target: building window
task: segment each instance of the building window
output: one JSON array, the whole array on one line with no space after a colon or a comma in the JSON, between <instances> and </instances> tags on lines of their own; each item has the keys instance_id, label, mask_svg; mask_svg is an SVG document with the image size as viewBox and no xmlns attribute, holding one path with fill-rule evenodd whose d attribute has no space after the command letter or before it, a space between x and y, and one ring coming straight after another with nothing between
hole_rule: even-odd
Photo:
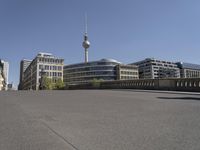
<instances>
[{"instance_id":1,"label":"building window","mask_svg":"<svg viewBox=\"0 0 200 150\"><path fill-rule=\"evenodd\" d=\"M61 77L62 75L62 73L60 72L58 72L58 76Z\"/></svg>"},{"instance_id":2,"label":"building window","mask_svg":"<svg viewBox=\"0 0 200 150\"><path fill-rule=\"evenodd\" d=\"M49 70L49 66L47 65L45 65L45 70Z\"/></svg>"},{"instance_id":3,"label":"building window","mask_svg":"<svg viewBox=\"0 0 200 150\"><path fill-rule=\"evenodd\" d=\"M42 69L43 67L43 65L39 65L39 69Z\"/></svg>"},{"instance_id":4,"label":"building window","mask_svg":"<svg viewBox=\"0 0 200 150\"><path fill-rule=\"evenodd\" d=\"M53 66L53 70L57 70L57 66Z\"/></svg>"},{"instance_id":5,"label":"building window","mask_svg":"<svg viewBox=\"0 0 200 150\"><path fill-rule=\"evenodd\" d=\"M62 67L60 66L58 66L58 70L62 70Z\"/></svg>"}]
</instances>

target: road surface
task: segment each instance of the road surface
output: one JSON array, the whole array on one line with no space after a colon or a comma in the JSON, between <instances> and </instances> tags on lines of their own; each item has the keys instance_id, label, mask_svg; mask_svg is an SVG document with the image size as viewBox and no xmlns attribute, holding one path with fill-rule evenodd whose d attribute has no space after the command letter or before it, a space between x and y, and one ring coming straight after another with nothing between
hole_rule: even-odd
<instances>
[{"instance_id":1,"label":"road surface","mask_svg":"<svg viewBox=\"0 0 200 150\"><path fill-rule=\"evenodd\" d=\"M76 90L72 91L16 91L0 92L0 150L200 150L200 95L184 94L179 93L177 94L150 92L130 90Z\"/></svg>"}]
</instances>

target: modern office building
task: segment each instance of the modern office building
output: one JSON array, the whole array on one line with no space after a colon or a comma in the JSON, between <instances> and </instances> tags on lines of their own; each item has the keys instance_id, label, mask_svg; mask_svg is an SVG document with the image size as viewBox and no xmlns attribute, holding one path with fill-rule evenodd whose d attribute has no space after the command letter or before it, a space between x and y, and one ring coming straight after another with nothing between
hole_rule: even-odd
<instances>
[{"instance_id":1,"label":"modern office building","mask_svg":"<svg viewBox=\"0 0 200 150\"><path fill-rule=\"evenodd\" d=\"M9 81L9 63L3 60L0 60L2 65L3 71L4 80L5 84L5 90L7 90L7 86Z\"/></svg>"},{"instance_id":2,"label":"modern office building","mask_svg":"<svg viewBox=\"0 0 200 150\"><path fill-rule=\"evenodd\" d=\"M180 69L180 72L181 78L200 78L200 65L188 63L180 62L175 63L177 64Z\"/></svg>"},{"instance_id":3,"label":"modern office building","mask_svg":"<svg viewBox=\"0 0 200 150\"><path fill-rule=\"evenodd\" d=\"M22 90L24 77L24 73L25 71L32 61L33 60L24 59L22 61L21 59L20 66L20 76L18 90Z\"/></svg>"},{"instance_id":4,"label":"modern office building","mask_svg":"<svg viewBox=\"0 0 200 150\"><path fill-rule=\"evenodd\" d=\"M69 84L78 84L87 83L93 81L94 79L107 81L121 79L137 79L138 77L138 69L136 66L124 65L117 61L113 59L102 59L98 61L93 61L85 63L81 63L69 65L64 66L64 82L66 85Z\"/></svg>"},{"instance_id":5,"label":"modern office building","mask_svg":"<svg viewBox=\"0 0 200 150\"><path fill-rule=\"evenodd\" d=\"M139 78L144 79L153 79L170 78L180 78L180 69L178 68L176 63L168 61L159 60L152 58L145 58L147 59L137 62L131 64L133 64L138 66L139 70Z\"/></svg>"},{"instance_id":6,"label":"modern office building","mask_svg":"<svg viewBox=\"0 0 200 150\"><path fill-rule=\"evenodd\" d=\"M59 79L63 80L63 73L64 59L60 58L58 58L49 53L39 53L31 62L28 66L24 72L23 77L22 86L22 90L30 90L30 89L34 90L38 90L39 88L41 75L43 70L48 78L51 78L53 82L57 82L55 81Z\"/></svg>"}]
</instances>

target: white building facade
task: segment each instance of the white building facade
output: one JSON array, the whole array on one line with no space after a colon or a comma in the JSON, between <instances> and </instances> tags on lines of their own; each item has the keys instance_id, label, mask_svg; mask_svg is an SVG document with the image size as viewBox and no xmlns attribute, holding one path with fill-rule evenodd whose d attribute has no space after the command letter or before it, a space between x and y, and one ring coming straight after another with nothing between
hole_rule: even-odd
<instances>
[{"instance_id":1,"label":"white building facade","mask_svg":"<svg viewBox=\"0 0 200 150\"><path fill-rule=\"evenodd\" d=\"M171 78L180 78L180 70L177 65L176 63L168 61L160 60L152 58L145 58L147 59L137 62L131 64L133 64L138 66L139 72L139 78L142 79L154 79Z\"/></svg>"},{"instance_id":2,"label":"white building facade","mask_svg":"<svg viewBox=\"0 0 200 150\"><path fill-rule=\"evenodd\" d=\"M5 85L3 73L3 67L1 66L3 66L0 61L0 91L5 89Z\"/></svg>"},{"instance_id":3,"label":"white building facade","mask_svg":"<svg viewBox=\"0 0 200 150\"><path fill-rule=\"evenodd\" d=\"M4 77L5 89L6 91L7 89L7 88L9 81L9 63L3 60L0 60L2 65L2 69L3 73L2 71Z\"/></svg>"},{"instance_id":4,"label":"white building facade","mask_svg":"<svg viewBox=\"0 0 200 150\"><path fill-rule=\"evenodd\" d=\"M31 90L29 89L35 90L39 90L40 81L42 72L42 70L45 72L46 76L54 81L61 79L63 82L63 73L64 59L60 58L58 58L49 53L39 53L33 60L24 72L23 77L23 78L22 90Z\"/></svg>"}]
</instances>

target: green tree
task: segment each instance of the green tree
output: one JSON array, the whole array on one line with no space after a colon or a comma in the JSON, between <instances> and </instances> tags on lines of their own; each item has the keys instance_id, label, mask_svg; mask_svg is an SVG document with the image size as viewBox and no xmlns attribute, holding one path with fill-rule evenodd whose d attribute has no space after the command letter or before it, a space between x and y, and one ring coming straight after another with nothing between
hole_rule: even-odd
<instances>
[{"instance_id":1,"label":"green tree","mask_svg":"<svg viewBox=\"0 0 200 150\"><path fill-rule=\"evenodd\" d=\"M48 76L43 76L40 81L40 87L39 85L40 90L60 90L65 88L65 84L63 83L62 79L58 78L59 79L55 78L51 78L53 79L46 77Z\"/></svg>"},{"instance_id":2,"label":"green tree","mask_svg":"<svg viewBox=\"0 0 200 150\"><path fill-rule=\"evenodd\" d=\"M100 88L101 82L104 80L100 79L95 79L97 78L93 79L91 83L92 83L92 87L95 88Z\"/></svg>"},{"instance_id":3,"label":"green tree","mask_svg":"<svg viewBox=\"0 0 200 150\"><path fill-rule=\"evenodd\" d=\"M45 78L44 76L41 82L42 86L42 89L47 90L52 90L54 87L52 80L52 79L45 76Z\"/></svg>"},{"instance_id":4,"label":"green tree","mask_svg":"<svg viewBox=\"0 0 200 150\"><path fill-rule=\"evenodd\" d=\"M60 78L56 80L55 83L54 88L55 90L59 90L64 89L65 85L63 81L62 82L62 78L61 80Z\"/></svg>"}]
</instances>

